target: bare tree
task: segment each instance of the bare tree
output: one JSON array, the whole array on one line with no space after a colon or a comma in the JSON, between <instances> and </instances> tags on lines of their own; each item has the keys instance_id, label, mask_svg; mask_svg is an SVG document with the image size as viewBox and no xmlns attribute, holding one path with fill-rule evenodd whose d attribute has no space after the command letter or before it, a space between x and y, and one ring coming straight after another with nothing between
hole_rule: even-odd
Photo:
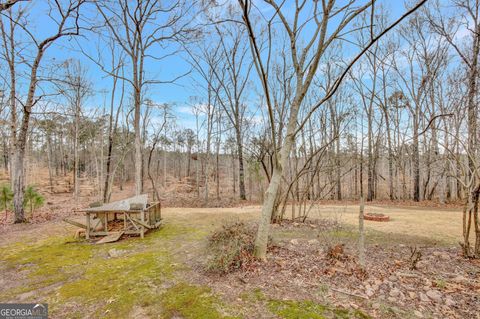
<instances>
[{"instance_id":1,"label":"bare tree","mask_svg":"<svg viewBox=\"0 0 480 319\"><path fill-rule=\"evenodd\" d=\"M271 217L273 212L279 186L285 168L297 133L303 128L309 117L333 95L345 76L343 73L325 93L325 97L310 108L303 120L298 119L299 111L309 90L310 86L317 71L322 57L328 47L337 40L340 35L345 32L352 32L351 27L353 20L371 7L372 2L367 2L364 6L357 7L351 2L344 6L340 7L335 6L335 1L313 2L312 7L306 6L306 1L295 3L294 13L288 16L284 12L284 2L278 3L272 0L266 1L272 8L274 13L267 22L267 30L271 30L272 22L276 19L280 20L282 27L290 42L290 55L292 66L295 71L295 93L289 109L289 115L286 132L279 146L275 141L278 137L273 117L274 109L272 104L268 82L269 63L270 55L264 60L257 42L256 31L251 24L251 2L247 0L239 0L244 22L247 28L255 65L264 91L271 124L271 132L275 153L273 174L263 203L262 214L255 244L255 256L260 259L265 259ZM371 42L363 47L358 56L347 66L346 71L383 35L424 3L426 1L420 1L404 15L377 35L372 34ZM310 20L314 30L308 33L302 44L298 42L305 25ZM306 22L301 19L307 14ZM271 52L272 48L268 47L267 52ZM335 23L332 16L339 22Z\"/></svg>"},{"instance_id":2,"label":"bare tree","mask_svg":"<svg viewBox=\"0 0 480 319\"><path fill-rule=\"evenodd\" d=\"M118 125L120 113L123 107L125 91L125 82L123 79L124 75L123 70L123 56L116 57L116 50L115 45L112 41L109 46L111 51L111 71L107 73L111 74L112 86L110 100L110 108L108 126L108 135L106 167L106 173L104 183L103 202L108 203L110 200L114 174L113 175L112 168L113 152ZM120 96L119 100L116 100L116 96L118 83L121 79ZM118 106L115 108L115 103Z\"/></svg>"},{"instance_id":3,"label":"bare tree","mask_svg":"<svg viewBox=\"0 0 480 319\"><path fill-rule=\"evenodd\" d=\"M7 10L14 6L16 3L29 1L31 0L7 0L7 1L0 3L0 12L6 10Z\"/></svg>"},{"instance_id":4,"label":"bare tree","mask_svg":"<svg viewBox=\"0 0 480 319\"><path fill-rule=\"evenodd\" d=\"M55 27L52 35L45 37L41 39L29 30L28 26L17 20L10 20L10 16L2 14L2 18L6 18L14 24L16 28L20 28L26 35L31 43L33 60L29 63L28 71L27 90L25 101L21 102L18 96L16 96L17 102L21 103L23 112L17 137L14 145L12 145L14 152L12 175L14 196L15 223L20 223L25 221L23 204L24 200L25 182L25 158L30 119L33 107L41 100L44 95L37 95L36 92L39 85L39 73L45 53L54 43L65 37L77 36L80 30L79 21L79 10L86 0L72 0L61 3L57 1L48 1L49 10L47 14ZM1 33L9 34L9 30ZM27 55L23 55L24 59L28 59ZM11 63L16 64L14 59Z\"/></svg>"},{"instance_id":5,"label":"bare tree","mask_svg":"<svg viewBox=\"0 0 480 319\"><path fill-rule=\"evenodd\" d=\"M73 192L75 200L78 200L79 196L79 145L80 127L83 107L87 97L92 93L92 87L87 75L87 70L82 66L78 60L68 60L63 63L64 72L59 79L55 80L57 86L60 94L64 96L67 102L67 107L69 108L74 119L74 142L73 146L74 154L73 179L74 188Z\"/></svg>"},{"instance_id":6,"label":"bare tree","mask_svg":"<svg viewBox=\"0 0 480 319\"><path fill-rule=\"evenodd\" d=\"M135 144L135 193L139 195L142 191L142 149L141 126L140 122L145 89L149 85L175 82L180 76L170 80L163 80L155 79L146 73L145 64L147 60L161 61L177 53L178 48L162 54L157 54L156 50L160 47L174 44L179 41L183 41L187 35L193 32L189 27L188 15L194 4L179 0L167 5L160 0L148 1L109 0L100 2L96 0L95 4L112 36L130 60L130 73L122 78L131 84L133 92Z\"/></svg>"},{"instance_id":7,"label":"bare tree","mask_svg":"<svg viewBox=\"0 0 480 319\"><path fill-rule=\"evenodd\" d=\"M473 256L480 257L480 220L478 214L478 204L480 193L480 181L477 177L477 168L476 160L478 153L478 136L477 132L478 118L478 70L480 47L480 2L468 0L453 0L456 9L463 14L450 17L439 14L440 5L437 2L435 8L429 15L429 22L434 31L445 39L452 47L466 69L467 95L466 105L467 109L467 126L468 130L467 143L468 164L466 189L467 193L467 197L463 217L463 232L464 236L463 249L464 255L471 257ZM459 29L463 29L467 31L467 35L468 45L462 46L457 35ZM469 239L470 230L472 226L472 221L476 236L476 240L473 252L471 249Z\"/></svg>"}]
</instances>

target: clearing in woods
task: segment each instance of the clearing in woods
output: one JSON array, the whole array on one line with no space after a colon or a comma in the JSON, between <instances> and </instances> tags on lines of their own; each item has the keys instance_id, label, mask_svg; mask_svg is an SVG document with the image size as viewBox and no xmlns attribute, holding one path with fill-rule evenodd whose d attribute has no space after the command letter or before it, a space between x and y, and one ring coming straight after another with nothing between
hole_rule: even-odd
<instances>
[{"instance_id":1,"label":"clearing in woods","mask_svg":"<svg viewBox=\"0 0 480 319\"><path fill-rule=\"evenodd\" d=\"M206 246L209 233L226 221L239 220L256 220L261 209L257 206L226 208L167 208L163 210L165 224L162 229L149 233L144 240L131 238L105 245L93 245L83 240L73 240L74 227L58 222L16 226L1 234L2 246L0 290L0 301L5 302L49 302L52 317L87 318L343 318L402 318L415 317L416 310L409 306L413 301L425 313L435 316L442 314L466 314L479 310L478 303L463 312L455 309L473 298L478 289L478 265L457 256L461 230L461 217L459 211L366 206L367 211L385 213L391 216L391 223L366 222L367 236L367 276L357 274L350 263L355 259L356 231L358 206L341 206L331 205L321 207L311 213L312 219L305 224L286 222L282 226L273 225L273 246L271 256L266 264L253 264L250 269L222 276L207 273L204 266L208 257ZM325 248L339 244L345 245L345 258L332 263L325 259ZM417 270L409 270L410 247L419 247L423 254ZM472 294L461 292L462 285L467 285Z\"/></svg>"}]
</instances>

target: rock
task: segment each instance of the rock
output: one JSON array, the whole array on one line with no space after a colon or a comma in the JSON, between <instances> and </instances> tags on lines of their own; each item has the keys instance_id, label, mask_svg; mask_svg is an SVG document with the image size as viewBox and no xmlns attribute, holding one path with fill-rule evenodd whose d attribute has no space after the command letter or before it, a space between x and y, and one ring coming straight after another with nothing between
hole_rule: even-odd
<instances>
[{"instance_id":1,"label":"rock","mask_svg":"<svg viewBox=\"0 0 480 319\"><path fill-rule=\"evenodd\" d=\"M399 297L401 293L401 292L398 288L394 288L390 291L389 295L392 297Z\"/></svg>"},{"instance_id":2,"label":"rock","mask_svg":"<svg viewBox=\"0 0 480 319\"><path fill-rule=\"evenodd\" d=\"M428 302L431 300L423 293L419 293L419 295L420 301L424 302Z\"/></svg>"},{"instance_id":3,"label":"rock","mask_svg":"<svg viewBox=\"0 0 480 319\"><path fill-rule=\"evenodd\" d=\"M445 304L450 307L453 306L457 305L456 304L456 302L454 300L449 297L447 297L445 301Z\"/></svg>"},{"instance_id":4,"label":"rock","mask_svg":"<svg viewBox=\"0 0 480 319\"><path fill-rule=\"evenodd\" d=\"M380 309L381 305L378 303L373 303L372 308L377 310Z\"/></svg>"},{"instance_id":5,"label":"rock","mask_svg":"<svg viewBox=\"0 0 480 319\"><path fill-rule=\"evenodd\" d=\"M415 299L417 298L417 294L415 292L411 291L409 291L408 294L411 299Z\"/></svg>"},{"instance_id":6,"label":"rock","mask_svg":"<svg viewBox=\"0 0 480 319\"><path fill-rule=\"evenodd\" d=\"M426 295L431 299L436 302L441 302L442 300L442 294L438 291L434 290L430 290L426 292Z\"/></svg>"},{"instance_id":7,"label":"rock","mask_svg":"<svg viewBox=\"0 0 480 319\"><path fill-rule=\"evenodd\" d=\"M463 283L467 281L468 280L464 277L460 275L459 275L455 277L451 280L457 283Z\"/></svg>"},{"instance_id":8,"label":"rock","mask_svg":"<svg viewBox=\"0 0 480 319\"><path fill-rule=\"evenodd\" d=\"M396 282L398 279L396 276L392 275L388 277L388 280L394 282Z\"/></svg>"},{"instance_id":9,"label":"rock","mask_svg":"<svg viewBox=\"0 0 480 319\"><path fill-rule=\"evenodd\" d=\"M126 251L114 249L110 249L108 252L109 257L114 258L116 258L122 256L125 252Z\"/></svg>"},{"instance_id":10,"label":"rock","mask_svg":"<svg viewBox=\"0 0 480 319\"><path fill-rule=\"evenodd\" d=\"M423 318L423 314L419 311L418 310L414 310L414 312L413 312L416 317L419 318Z\"/></svg>"},{"instance_id":11,"label":"rock","mask_svg":"<svg viewBox=\"0 0 480 319\"><path fill-rule=\"evenodd\" d=\"M297 239L293 239L289 242L293 245L298 245L299 244L299 240Z\"/></svg>"},{"instance_id":12,"label":"rock","mask_svg":"<svg viewBox=\"0 0 480 319\"><path fill-rule=\"evenodd\" d=\"M392 303L396 302L398 300L394 297L388 297L387 300Z\"/></svg>"},{"instance_id":13,"label":"rock","mask_svg":"<svg viewBox=\"0 0 480 319\"><path fill-rule=\"evenodd\" d=\"M368 288L365 290L365 294L369 297L372 297L375 293L375 292L372 288Z\"/></svg>"},{"instance_id":14,"label":"rock","mask_svg":"<svg viewBox=\"0 0 480 319\"><path fill-rule=\"evenodd\" d=\"M316 239L312 239L308 241L309 244L314 245L318 244L320 242Z\"/></svg>"}]
</instances>

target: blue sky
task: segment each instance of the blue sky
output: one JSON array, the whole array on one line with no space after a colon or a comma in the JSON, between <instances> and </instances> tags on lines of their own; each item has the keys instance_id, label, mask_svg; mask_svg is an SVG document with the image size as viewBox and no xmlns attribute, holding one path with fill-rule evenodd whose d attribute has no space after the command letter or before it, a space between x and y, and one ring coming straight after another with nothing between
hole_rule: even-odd
<instances>
[{"instance_id":1,"label":"blue sky","mask_svg":"<svg viewBox=\"0 0 480 319\"><path fill-rule=\"evenodd\" d=\"M96 52L98 46L102 47L95 35L88 31L81 37L77 37L75 42L64 39L51 47L47 53L45 63L52 63L53 58L56 62L71 58L78 59L88 69L89 79L93 82L94 94L89 100L87 108L103 107L104 95L100 92L111 89L111 80L95 64L78 51L78 45L82 47L84 51ZM147 96L157 103L168 103L174 105L175 114L181 125L192 128L195 122L193 115L189 112L191 97L204 95L196 84L199 76L194 72L180 79L174 84L165 84L153 85L148 89ZM152 60L147 61L145 67L149 77L159 78L166 80L174 78L186 72L191 68L185 60L186 54L179 53L159 62ZM45 2L37 1L31 4L30 24L35 25L35 33L41 38L53 31L54 26L46 14ZM382 3L391 12L390 21L396 19L404 12L405 8L402 1L395 1L379 0L377 5ZM84 13L86 19L93 21L98 19L91 5ZM267 15L269 9L264 7L259 0L260 10L266 10ZM257 74L252 72L252 80L257 81ZM88 24L88 20L83 22L84 26ZM157 54L163 54L159 48Z\"/></svg>"}]
</instances>

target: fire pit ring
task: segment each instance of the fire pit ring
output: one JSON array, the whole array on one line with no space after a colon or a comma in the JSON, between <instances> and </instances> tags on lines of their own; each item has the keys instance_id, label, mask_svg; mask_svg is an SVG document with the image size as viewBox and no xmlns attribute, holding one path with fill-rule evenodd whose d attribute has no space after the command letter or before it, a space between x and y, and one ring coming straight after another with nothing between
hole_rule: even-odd
<instances>
[{"instance_id":1,"label":"fire pit ring","mask_svg":"<svg viewBox=\"0 0 480 319\"><path fill-rule=\"evenodd\" d=\"M364 219L367 220L381 222L387 222L390 220L389 216L379 213L365 213L364 215Z\"/></svg>"}]
</instances>

